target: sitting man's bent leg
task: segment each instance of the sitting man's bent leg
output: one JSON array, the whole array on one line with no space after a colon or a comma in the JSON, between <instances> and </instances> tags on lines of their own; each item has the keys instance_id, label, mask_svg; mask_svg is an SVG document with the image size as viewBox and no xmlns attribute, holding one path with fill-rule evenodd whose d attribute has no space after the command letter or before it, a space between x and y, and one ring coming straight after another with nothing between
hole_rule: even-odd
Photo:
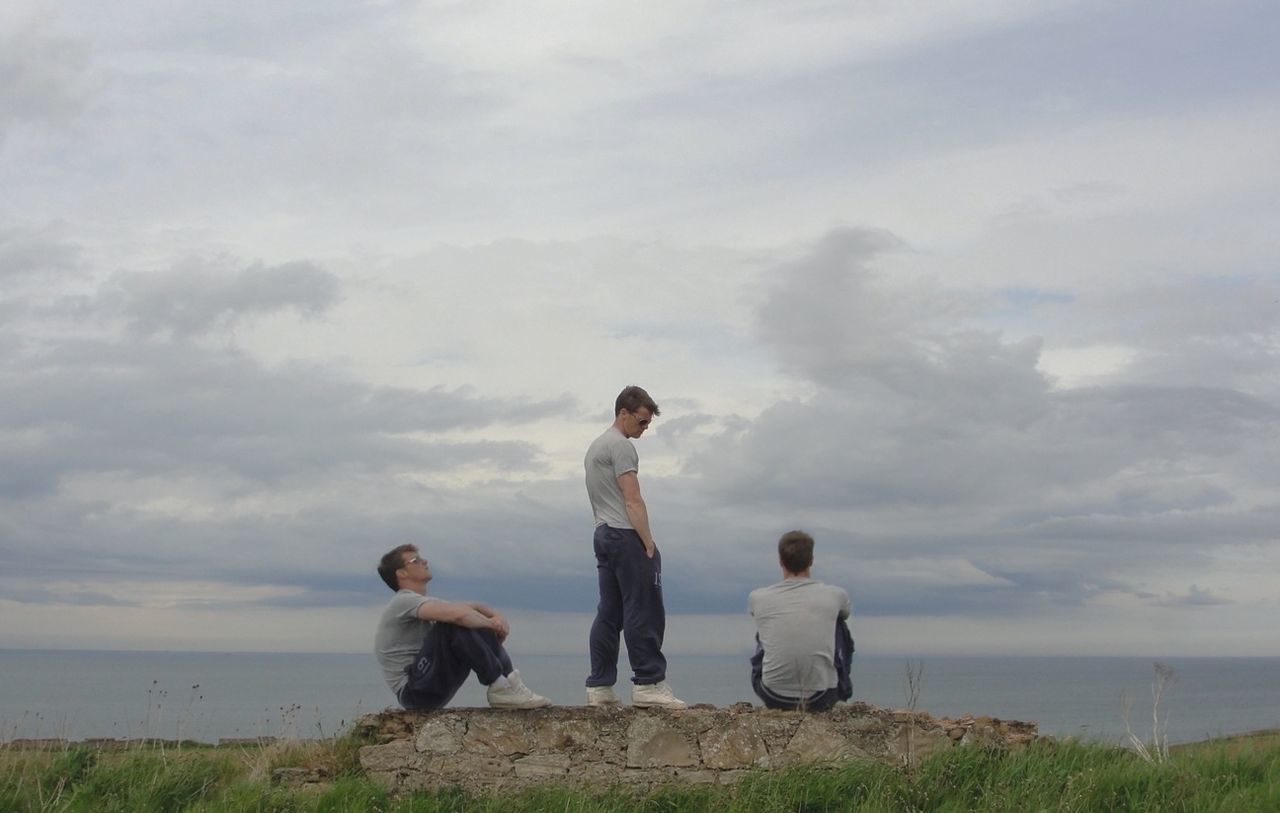
<instances>
[{"instance_id":1,"label":"sitting man's bent leg","mask_svg":"<svg viewBox=\"0 0 1280 813\"><path fill-rule=\"evenodd\" d=\"M472 629L440 622L436 624L426 639L417 659L407 670L409 679L399 698L406 708L432 709L445 707L471 672L475 672L479 681L489 687L488 698L490 706L506 708L531 708L549 705L551 701L534 693L524 685L505 650L492 631Z\"/></svg>"}]
</instances>

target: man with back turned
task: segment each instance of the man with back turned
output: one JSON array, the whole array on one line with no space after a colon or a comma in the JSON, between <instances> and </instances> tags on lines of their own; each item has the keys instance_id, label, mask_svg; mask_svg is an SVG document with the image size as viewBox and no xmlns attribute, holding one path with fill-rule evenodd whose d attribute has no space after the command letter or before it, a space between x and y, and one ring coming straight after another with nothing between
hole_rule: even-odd
<instances>
[{"instance_id":1,"label":"man with back turned","mask_svg":"<svg viewBox=\"0 0 1280 813\"><path fill-rule=\"evenodd\" d=\"M749 597L749 610L757 626L757 649L751 660L753 689L769 709L823 711L852 696L850 673L854 644L847 625L851 607L848 593L841 588L823 583L811 577L814 541L809 534L798 530L785 533L778 542L778 555L783 577L781 582L752 591Z\"/></svg>"},{"instance_id":2,"label":"man with back turned","mask_svg":"<svg viewBox=\"0 0 1280 813\"><path fill-rule=\"evenodd\" d=\"M599 602L589 641L591 672L586 681L588 706L614 705L620 701L612 688L616 681L620 631L625 639L633 675L632 705L683 710L687 704L675 697L666 679L666 662L661 650L665 628L665 612L661 583L661 557L653 538L646 504L641 494L638 477L638 455L632 440L640 437L660 413L658 406L643 388L628 385L615 400L615 421L589 446L584 461L586 486L595 521L593 544L597 566Z\"/></svg>"}]
</instances>

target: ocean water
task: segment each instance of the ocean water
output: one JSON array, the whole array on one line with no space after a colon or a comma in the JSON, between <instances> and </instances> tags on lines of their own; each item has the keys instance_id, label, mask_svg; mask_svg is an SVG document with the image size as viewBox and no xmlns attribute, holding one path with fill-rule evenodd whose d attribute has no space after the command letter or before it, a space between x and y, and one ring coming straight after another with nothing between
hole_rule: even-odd
<instances>
[{"instance_id":1,"label":"ocean water","mask_svg":"<svg viewBox=\"0 0 1280 813\"><path fill-rule=\"evenodd\" d=\"M105 738L158 737L204 741L257 736L312 737L336 734L359 716L395 703L370 654L227 653L0 650L0 741L26 737ZM922 670L917 708L940 716L981 715L1038 722L1042 733L1115 742L1125 739L1124 706L1128 697L1132 729L1145 740L1152 731L1153 658L1035 657L922 657L909 659ZM1171 744L1280 726L1280 658L1161 658L1175 673L1158 708ZM670 656L668 677L680 698L717 705L754 700L745 656ZM526 683L562 706L583 703L586 656L514 656ZM854 655L854 699L886 707L906 707L906 657ZM484 688L471 680L453 701L454 706L484 706Z\"/></svg>"}]
</instances>

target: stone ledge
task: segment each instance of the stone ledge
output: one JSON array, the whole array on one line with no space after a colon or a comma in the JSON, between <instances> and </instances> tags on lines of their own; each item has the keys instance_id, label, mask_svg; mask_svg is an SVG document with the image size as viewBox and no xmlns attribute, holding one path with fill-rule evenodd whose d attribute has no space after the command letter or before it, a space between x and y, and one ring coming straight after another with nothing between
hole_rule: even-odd
<instances>
[{"instance_id":1,"label":"stone ledge","mask_svg":"<svg viewBox=\"0 0 1280 813\"><path fill-rule=\"evenodd\" d=\"M486 792L543 783L650 785L671 781L728 784L755 770L859 760L904 764L942 749L971 746L1018 748L1038 738L1036 724L979 717L939 720L925 713L880 708L863 703L843 704L828 712L813 714L767 710L742 702L722 709L703 704L681 711L619 707L553 707L521 711L462 708L423 712L388 710L360 718L355 732L374 743L361 749L359 760L369 775L392 789L459 787Z\"/></svg>"}]
</instances>

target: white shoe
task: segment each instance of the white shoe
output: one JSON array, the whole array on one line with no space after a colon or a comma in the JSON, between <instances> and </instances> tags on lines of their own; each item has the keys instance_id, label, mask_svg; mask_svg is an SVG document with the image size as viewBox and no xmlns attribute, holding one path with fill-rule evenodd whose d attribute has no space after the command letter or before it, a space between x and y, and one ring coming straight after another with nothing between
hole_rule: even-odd
<instances>
[{"instance_id":1,"label":"white shoe","mask_svg":"<svg viewBox=\"0 0 1280 813\"><path fill-rule=\"evenodd\" d=\"M527 709L544 707L551 705L551 700L535 693L524 684L518 671L513 670L506 678L506 686L502 686L500 681L496 681L487 688L487 700L490 708L509 709Z\"/></svg>"},{"instance_id":2,"label":"white shoe","mask_svg":"<svg viewBox=\"0 0 1280 813\"><path fill-rule=\"evenodd\" d=\"M612 686L594 686L586 688L587 706L592 707L618 705L621 703L620 699L616 694Z\"/></svg>"},{"instance_id":3,"label":"white shoe","mask_svg":"<svg viewBox=\"0 0 1280 813\"><path fill-rule=\"evenodd\" d=\"M632 687L632 705L640 708L657 707L676 710L687 708L687 704L675 697L667 681L664 680L654 684L637 684Z\"/></svg>"}]
</instances>

